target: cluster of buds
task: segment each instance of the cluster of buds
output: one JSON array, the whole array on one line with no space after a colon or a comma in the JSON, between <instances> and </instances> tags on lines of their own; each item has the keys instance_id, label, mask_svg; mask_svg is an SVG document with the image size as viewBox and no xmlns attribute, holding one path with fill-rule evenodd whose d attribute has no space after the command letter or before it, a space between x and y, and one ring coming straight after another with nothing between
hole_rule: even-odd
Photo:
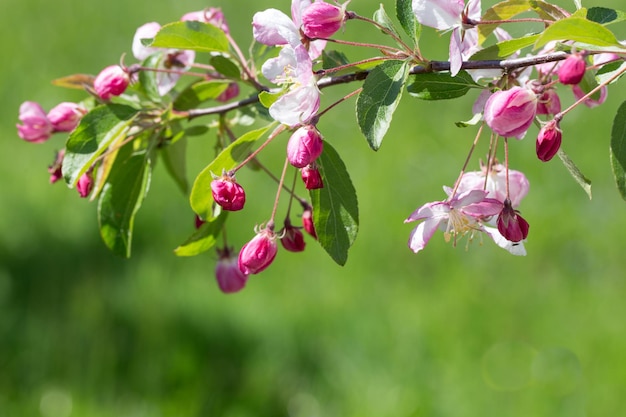
<instances>
[{"instance_id":1,"label":"cluster of buds","mask_svg":"<svg viewBox=\"0 0 626 417\"><path fill-rule=\"evenodd\" d=\"M32 101L26 101L20 106L19 113L19 119L22 123L17 125L18 134L20 138L32 143L41 143L47 141L54 133L61 132L70 132L75 129L81 118L87 111L84 107L79 104L67 102L63 102L59 104L46 113L40 104Z\"/></svg>"}]
</instances>

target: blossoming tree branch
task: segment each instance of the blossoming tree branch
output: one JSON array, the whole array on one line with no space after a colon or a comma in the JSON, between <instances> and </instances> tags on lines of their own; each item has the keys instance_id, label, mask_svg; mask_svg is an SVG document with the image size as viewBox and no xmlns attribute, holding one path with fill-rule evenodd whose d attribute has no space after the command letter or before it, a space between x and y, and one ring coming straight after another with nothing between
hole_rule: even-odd
<instances>
[{"instance_id":1,"label":"blossoming tree branch","mask_svg":"<svg viewBox=\"0 0 626 417\"><path fill-rule=\"evenodd\" d=\"M459 177L443 179L443 194L420 206L403 221L416 224L407 241L411 251L420 252L439 230L451 245L483 234L514 255L523 255L531 224L519 213L530 184L521 169L509 166L510 141L535 140L537 159L547 162L558 156L587 193L591 184L562 150L561 121L577 106L595 107L605 102L610 86L626 72L626 47L611 31L612 25L626 19L625 13L601 7L585 8L576 0L569 11L545 1L507 0L482 12L480 0L396 0L393 20L382 5L368 18L349 10L349 4L292 0L290 13L271 8L254 14L252 24L253 47L241 47L230 34L226 16L216 7L186 14L179 21L162 26L154 21L138 28L131 43L132 55L101 70L97 76L73 75L53 81L57 85L85 90L87 98L79 103L63 102L46 112L37 102L24 101L19 111L18 135L27 142L41 143L62 132L70 132L49 169L51 182L63 181L82 197L97 200L100 232L104 243L115 253L130 257L133 221L147 193L155 160L162 157L166 169L187 196L196 215L196 231L174 251L178 256L192 256L216 247L219 257L215 275L222 292L241 291L250 276L269 268L280 247L294 253L305 250L304 232L319 243L338 264L344 264L359 227L357 196L341 157L317 127L318 121L346 100L356 101L356 123L372 150L379 150L402 95L425 101L455 99L471 92L475 97L472 120L457 124L467 136L468 157L459 163ZM237 182L237 171L253 163L258 175L270 176L276 183L276 196L268 202L248 243L226 241L228 225L246 204L246 189L254 184ZM186 175L186 140L207 133L209 125L217 125L216 155L196 177L190 188ZM611 145L610 160L620 194L626 198L626 102L615 117ZM420 33L432 29L449 38L449 61L432 61L420 51ZM346 25L369 25L372 31L387 34L387 44L342 41ZM258 157L280 136L288 136L283 166L265 166ZM353 92L335 102L323 102L320 90L340 84L355 85ZM538 31L514 38L506 30L511 22L535 22ZM369 58L357 61L331 48L337 43L372 52ZM479 140L490 143L487 158L477 163L472 153ZM577 101L562 106L559 94L570 88ZM234 126L248 126L246 133L236 138ZM527 132L534 125L539 129L536 137Z\"/></svg>"}]
</instances>

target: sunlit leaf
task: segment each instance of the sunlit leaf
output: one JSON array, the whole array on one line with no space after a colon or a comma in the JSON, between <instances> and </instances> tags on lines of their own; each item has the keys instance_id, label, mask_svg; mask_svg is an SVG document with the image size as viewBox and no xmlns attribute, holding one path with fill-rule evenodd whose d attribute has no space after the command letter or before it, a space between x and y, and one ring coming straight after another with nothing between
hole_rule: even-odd
<instances>
[{"instance_id":1,"label":"sunlit leaf","mask_svg":"<svg viewBox=\"0 0 626 417\"><path fill-rule=\"evenodd\" d=\"M174 253L178 256L184 257L195 256L212 248L215 244L222 230L222 227L227 217L228 213L227 211L221 211L220 215L202 224L202 226L197 230L182 244L175 249Z\"/></svg>"},{"instance_id":2,"label":"sunlit leaf","mask_svg":"<svg viewBox=\"0 0 626 417\"><path fill-rule=\"evenodd\" d=\"M614 34L609 29L598 23L585 19L577 17L572 17L555 22L549 26L540 36L535 45L536 50L551 41L558 41L569 40L587 43L592 45L601 46L621 46Z\"/></svg>"},{"instance_id":3,"label":"sunlit leaf","mask_svg":"<svg viewBox=\"0 0 626 417\"><path fill-rule=\"evenodd\" d=\"M400 100L408 74L409 63L405 61L388 60L373 69L364 82L363 89L359 95L356 107L357 120L361 131L366 138L370 147L374 150L378 150L389 127L395 110Z\"/></svg>"},{"instance_id":4,"label":"sunlit leaf","mask_svg":"<svg viewBox=\"0 0 626 417\"><path fill-rule=\"evenodd\" d=\"M420 34L420 27L416 19L412 9L412 0L396 0L396 15L402 27L412 40L417 44Z\"/></svg>"},{"instance_id":5,"label":"sunlit leaf","mask_svg":"<svg viewBox=\"0 0 626 417\"><path fill-rule=\"evenodd\" d=\"M199 52L228 52L229 45L227 37L222 30L210 24L197 21L180 21L165 25L161 28L149 46L176 49L180 49L193 50Z\"/></svg>"},{"instance_id":6,"label":"sunlit leaf","mask_svg":"<svg viewBox=\"0 0 626 417\"><path fill-rule=\"evenodd\" d=\"M388 30L396 36L399 37L399 35L393 23L387 14L382 3L381 3L378 10L374 11L373 20L377 23Z\"/></svg>"},{"instance_id":7,"label":"sunlit leaf","mask_svg":"<svg viewBox=\"0 0 626 417\"><path fill-rule=\"evenodd\" d=\"M209 100L212 100L216 98L228 88L228 81L224 80L211 80L209 81L199 81L190 85L177 96L173 104L174 109L183 111L196 108L201 104Z\"/></svg>"},{"instance_id":8,"label":"sunlit leaf","mask_svg":"<svg viewBox=\"0 0 626 417\"><path fill-rule=\"evenodd\" d=\"M93 87L93 82L95 78L93 75L83 74L75 74L72 75L56 79L52 81L52 84L56 86L74 89L85 89L85 87Z\"/></svg>"},{"instance_id":9,"label":"sunlit leaf","mask_svg":"<svg viewBox=\"0 0 626 417\"><path fill-rule=\"evenodd\" d=\"M190 204L192 208L199 216L205 220L209 220L213 218L214 214L212 209L213 199L210 186L213 179L212 174L221 175L223 170L228 171L234 168L247 157L256 141L264 135L272 125L246 133L232 143L219 154L208 166L204 168L196 178L193 185L190 197Z\"/></svg>"},{"instance_id":10,"label":"sunlit leaf","mask_svg":"<svg viewBox=\"0 0 626 417\"><path fill-rule=\"evenodd\" d=\"M472 60L486 60L506 58L514 54L521 49L531 46L535 43L539 36L538 33L534 35L530 35L515 39L499 42L477 52L469 58Z\"/></svg>"}]
</instances>

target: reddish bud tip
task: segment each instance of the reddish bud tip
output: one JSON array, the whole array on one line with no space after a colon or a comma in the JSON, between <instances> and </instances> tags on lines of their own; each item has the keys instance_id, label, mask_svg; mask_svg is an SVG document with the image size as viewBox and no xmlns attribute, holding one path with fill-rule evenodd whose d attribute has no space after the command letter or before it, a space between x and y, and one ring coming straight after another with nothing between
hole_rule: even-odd
<instances>
[{"instance_id":1,"label":"reddish bud tip","mask_svg":"<svg viewBox=\"0 0 626 417\"><path fill-rule=\"evenodd\" d=\"M305 243L303 235L299 228L293 226L289 220L286 220L284 226L281 239L281 243L284 248L289 251L294 252L300 252L304 251L305 247Z\"/></svg>"},{"instance_id":2,"label":"reddish bud tip","mask_svg":"<svg viewBox=\"0 0 626 417\"><path fill-rule=\"evenodd\" d=\"M234 175L225 172L222 176L215 179L211 183L211 189L214 200L218 204L224 209L230 211L237 211L243 209L245 202L245 190L236 181Z\"/></svg>"},{"instance_id":3,"label":"reddish bud tip","mask_svg":"<svg viewBox=\"0 0 626 417\"><path fill-rule=\"evenodd\" d=\"M574 85L579 84L584 76L586 68L586 63L584 58L581 54L575 53L568 56L561 65L558 71L558 78L561 83L567 85Z\"/></svg>"},{"instance_id":4,"label":"reddish bud tip","mask_svg":"<svg viewBox=\"0 0 626 417\"><path fill-rule=\"evenodd\" d=\"M296 130L290 138L287 147L287 156L290 163L295 167L302 168L312 163L321 155L323 148L323 144L322 137L318 130L313 125L306 125Z\"/></svg>"},{"instance_id":5,"label":"reddish bud tip","mask_svg":"<svg viewBox=\"0 0 626 417\"><path fill-rule=\"evenodd\" d=\"M502 210L497 219L497 228L504 238L512 242L519 242L527 238L529 230L529 224L517 211L512 208L510 200L506 199Z\"/></svg>"},{"instance_id":6,"label":"reddish bud tip","mask_svg":"<svg viewBox=\"0 0 626 417\"><path fill-rule=\"evenodd\" d=\"M556 121L552 120L549 123L542 127L538 135L536 143L536 151L538 158L542 161L546 162L552 159L559 149L562 141L562 133Z\"/></svg>"},{"instance_id":7,"label":"reddish bud tip","mask_svg":"<svg viewBox=\"0 0 626 417\"><path fill-rule=\"evenodd\" d=\"M271 230L266 228L258 231L256 236L241 248L238 259L238 265L241 272L247 275L260 273L268 267L274 261L277 251L276 234Z\"/></svg>"},{"instance_id":8,"label":"reddish bud tip","mask_svg":"<svg viewBox=\"0 0 626 417\"><path fill-rule=\"evenodd\" d=\"M306 208L303 213L302 216L303 227L306 232L314 238L317 239L317 236L316 231L314 226L312 208Z\"/></svg>"},{"instance_id":9,"label":"reddish bud tip","mask_svg":"<svg viewBox=\"0 0 626 417\"><path fill-rule=\"evenodd\" d=\"M222 250L218 249L219 259L217 263L215 272L218 285L221 291L225 293L232 293L237 292L244 288L249 277L239 269L237 256L233 254L232 249L225 248Z\"/></svg>"},{"instance_id":10,"label":"reddish bud tip","mask_svg":"<svg viewBox=\"0 0 626 417\"><path fill-rule=\"evenodd\" d=\"M314 163L301 168L301 176L307 190L319 189L324 187L323 181L317 165Z\"/></svg>"},{"instance_id":11,"label":"reddish bud tip","mask_svg":"<svg viewBox=\"0 0 626 417\"><path fill-rule=\"evenodd\" d=\"M118 65L112 65L103 69L94 80L94 88L99 97L104 100L108 100L113 96L120 96L126 89L131 81L128 73L123 68Z\"/></svg>"},{"instance_id":12,"label":"reddish bud tip","mask_svg":"<svg viewBox=\"0 0 626 417\"><path fill-rule=\"evenodd\" d=\"M64 156L65 150L63 149L58 151L55 156L55 160L52 165L48 166L48 171L50 175L50 182L51 184L56 182L62 178L62 164Z\"/></svg>"},{"instance_id":13,"label":"reddish bud tip","mask_svg":"<svg viewBox=\"0 0 626 417\"><path fill-rule=\"evenodd\" d=\"M322 1L319 1L312 4L305 9L302 15L302 29L305 35L309 38L329 38L339 30L344 23L346 16L345 10L341 7L336 6Z\"/></svg>"},{"instance_id":14,"label":"reddish bud tip","mask_svg":"<svg viewBox=\"0 0 626 417\"><path fill-rule=\"evenodd\" d=\"M91 170L83 174L79 179L76 185L76 188L81 198L85 198L89 195L92 190L94 182L92 177Z\"/></svg>"}]
</instances>

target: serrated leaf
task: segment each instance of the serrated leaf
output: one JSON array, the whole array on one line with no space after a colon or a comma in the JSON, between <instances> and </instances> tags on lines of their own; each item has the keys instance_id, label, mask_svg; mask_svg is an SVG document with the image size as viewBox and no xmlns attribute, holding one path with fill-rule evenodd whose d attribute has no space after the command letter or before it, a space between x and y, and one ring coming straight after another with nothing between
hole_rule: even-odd
<instances>
[{"instance_id":1,"label":"serrated leaf","mask_svg":"<svg viewBox=\"0 0 626 417\"><path fill-rule=\"evenodd\" d=\"M610 30L598 23L594 22L578 17L572 17L555 22L549 26L541 35L534 45L536 50L551 41L558 41L569 40L586 43L598 46L621 46L614 34Z\"/></svg>"},{"instance_id":2,"label":"serrated leaf","mask_svg":"<svg viewBox=\"0 0 626 417\"><path fill-rule=\"evenodd\" d=\"M219 235L222 231L222 227L227 217L228 213L227 211L221 211L220 215L202 224L202 226L197 230L182 244L175 249L174 253L178 256L184 257L195 256L212 248L215 244Z\"/></svg>"},{"instance_id":3,"label":"serrated leaf","mask_svg":"<svg viewBox=\"0 0 626 417\"><path fill-rule=\"evenodd\" d=\"M587 12L587 19L600 24L604 24L615 23L620 22L626 20L626 13L617 10L601 7L590 7Z\"/></svg>"},{"instance_id":4,"label":"serrated leaf","mask_svg":"<svg viewBox=\"0 0 626 417\"><path fill-rule=\"evenodd\" d=\"M209 100L212 100L216 98L228 88L228 81L222 80L210 80L208 81L200 81L190 85L177 96L173 104L174 109L182 111L196 108L201 104Z\"/></svg>"},{"instance_id":5,"label":"serrated leaf","mask_svg":"<svg viewBox=\"0 0 626 417\"><path fill-rule=\"evenodd\" d=\"M383 4L380 4L379 9L374 12L373 19L377 23L388 30L392 33L397 37L400 37L393 23L387 14L384 8Z\"/></svg>"},{"instance_id":6,"label":"serrated leaf","mask_svg":"<svg viewBox=\"0 0 626 417\"><path fill-rule=\"evenodd\" d=\"M139 209L148 190L151 176L151 169L146 151L138 153L133 151L133 144L129 143L120 150L108 179L104 186L99 199L98 210L98 217L101 236L107 247L115 254L130 258L133 227L135 215Z\"/></svg>"},{"instance_id":7,"label":"serrated leaf","mask_svg":"<svg viewBox=\"0 0 626 417\"><path fill-rule=\"evenodd\" d=\"M233 80L237 80L241 79L241 71L237 63L230 59L222 55L217 55L210 58L210 63L216 71L228 78Z\"/></svg>"},{"instance_id":8,"label":"serrated leaf","mask_svg":"<svg viewBox=\"0 0 626 417\"><path fill-rule=\"evenodd\" d=\"M115 104L107 104L95 108L84 116L77 127L70 135L66 144L66 152L64 157L62 170L65 181L70 187L74 186L80 176L88 170L96 160L107 148L110 144L120 137L124 136L138 111L130 106Z\"/></svg>"},{"instance_id":9,"label":"serrated leaf","mask_svg":"<svg viewBox=\"0 0 626 417\"><path fill-rule=\"evenodd\" d=\"M181 21L163 25L149 46L176 49L193 50L199 52L228 52L229 46L228 40L222 30L210 24L197 21Z\"/></svg>"},{"instance_id":10,"label":"serrated leaf","mask_svg":"<svg viewBox=\"0 0 626 417\"><path fill-rule=\"evenodd\" d=\"M232 143L219 154L208 166L204 168L196 178L192 187L190 198L190 204L192 208L202 219L211 220L214 216L212 208L213 199L210 186L213 179L212 174L221 175L223 170L230 171L248 156L251 149L255 142L267 132L272 125L252 131L245 134Z\"/></svg>"},{"instance_id":11,"label":"serrated leaf","mask_svg":"<svg viewBox=\"0 0 626 417\"><path fill-rule=\"evenodd\" d=\"M366 138L370 147L374 150L378 150L389 127L395 110L401 97L408 74L410 65L407 61L388 60L373 69L364 81L363 88L357 100L356 109L357 120L361 131Z\"/></svg>"},{"instance_id":12,"label":"serrated leaf","mask_svg":"<svg viewBox=\"0 0 626 417\"><path fill-rule=\"evenodd\" d=\"M342 266L346 263L349 249L354 242L358 232L358 205L356 193L344 164L340 157L334 148L325 141L323 153L317 160L324 184L324 188L309 191L313 207L313 219L319 243L335 262Z\"/></svg>"},{"instance_id":13,"label":"serrated leaf","mask_svg":"<svg viewBox=\"0 0 626 417\"><path fill-rule=\"evenodd\" d=\"M623 199L626 200L626 102L623 102L620 106L614 119L611 136L610 151L610 160L614 177L615 179L618 190Z\"/></svg>"},{"instance_id":14,"label":"serrated leaf","mask_svg":"<svg viewBox=\"0 0 626 417\"><path fill-rule=\"evenodd\" d=\"M480 88L466 71L461 71L454 77L447 73L434 73L418 74L408 77L412 82L408 85L407 90L412 96L425 100L440 100L457 98L463 96L472 88Z\"/></svg>"},{"instance_id":15,"label":"serrated leaf","mask_svg":"<svg viewBox=\"0 0 626 417\"><path fill-rule=\"evenodd\" d=\"M536 0L508 0L496 4L487 10L481 18L481 21L498 21L509 20L517 15L531 10L537 13L539 17L545 20L552 21L567 17L561 9L549 3ZM480 46L486 39L500 24L480 24L478 28L479 37L478 42Z\"/></svg>"},{"instance_id":16,"label":"serrated leaf","mask_svg":"<svg viewBox=\"0 0 626 417\"><path fill-rule=\"evenodd\" d=\"M564 165L570 174L586 193L591 200L592 198L591 185L591 181L585 177L581 171L569 157L561 147L557 153L557 154Z\"/></svg>"},{"instance_id":17,"label":"serrated leaf","mask_svg":"<svg viewBox=\"0 0 626 417\"><path fill-rule=\"evenodd\" d=\"M172 178L186 196L189 190L189 185L186 172L186 165L187 157L186 159L187 140L184 136L182 138L173 143L167 144L165 147L161 148L161 154L168 172Z\"/></svg>"},{"instance_id":18,"label":"serrated leaf","mask_svg":"<svg viewBox=\"0 0 626 417\"><path fill-rule=\"evenodd\" d=\"M413 41L416 45L419 39L419 25L416 19L412 9L412 0L396 0L396 14L397 18L401 25L404 30Z\"/></svg>"},{"instance_id":19,"label":"serrated leaf","mask_svg":"<svg viewBox=\"0 0 626 417\"><path fill-rule=\"evenodd\" d=\"M529 35L520 38L499 42L477 52L469 58L472 60L486 60L506 58L514 54L521 49L531 46L535 43L539 36L539 34Z\"/></svg>"}]
</instances>

